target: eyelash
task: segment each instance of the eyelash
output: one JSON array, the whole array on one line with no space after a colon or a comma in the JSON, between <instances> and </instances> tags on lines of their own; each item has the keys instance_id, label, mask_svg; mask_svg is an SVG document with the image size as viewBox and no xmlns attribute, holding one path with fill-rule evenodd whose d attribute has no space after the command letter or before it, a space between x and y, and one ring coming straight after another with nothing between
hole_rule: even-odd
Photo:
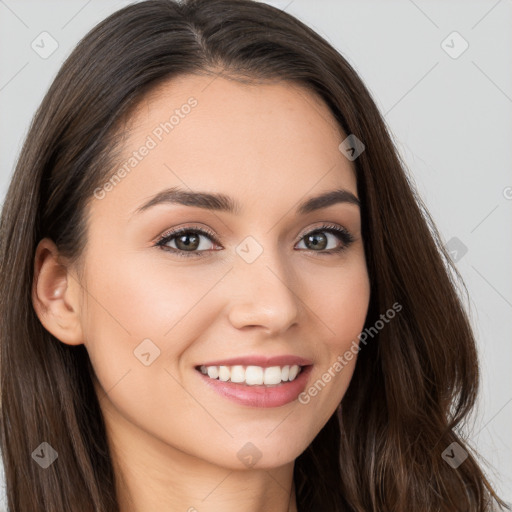
<instances>
[{"instance_id":1,"label":"eyelash","mask_svg":"<svg viewBox=\"0 0 512 512\"><path fill-rule=\"evenodd\" d=\"M215 244L220 245L212 231L202 228L190 227L180 228L166 233L154 244L163 250L173 253L181 257L204 257L203 253L208 253L208 250L198 251L185 251L169 247L165 245L183 233L191 233L203 235L210 238ZM349 247L355 238L344 228L331 224L325 224L303 235L299 240L300 243L306 236L322 232L327 232L336 235L344 244L334 249L320 251L316 251L308 249L305 250L323 255L332 255L341 253Z\"/></svg>"}]
</instances>

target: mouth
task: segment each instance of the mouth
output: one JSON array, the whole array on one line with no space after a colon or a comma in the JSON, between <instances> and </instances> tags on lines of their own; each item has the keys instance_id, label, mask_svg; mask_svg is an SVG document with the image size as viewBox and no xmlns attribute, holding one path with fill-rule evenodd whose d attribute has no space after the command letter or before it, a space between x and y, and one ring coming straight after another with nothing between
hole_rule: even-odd
<instances>
[{"instance_id":1,"label":"mouth","mask_svg":"<svg viewBox=\"0 0 512 512\"><path fill-rule=\"evenodd\" d=\"M314 364L304 365L296 365L270 366L235 365L231 366L218 365L201 365L195 367L196 373L209 390L215 392L225 399L238 405L254 408L270 408L284 406L296 401L305 389Z\"/></svg>"},{"instance_id":2,"label":"mouth","mask_svg":"<svg viewBox=\"0 0 512 512\"><path fill-rule=\"evenodd\" d=\"M262 366L248 365L219 366L215 365L209 366L201 365L194 368L210 379L219 381L239 384L247 386L256 386L273 387L282 385L282 384L295 381L305 368L312 365L290 365L263 367Z\"/></svg>"}]
</instances>

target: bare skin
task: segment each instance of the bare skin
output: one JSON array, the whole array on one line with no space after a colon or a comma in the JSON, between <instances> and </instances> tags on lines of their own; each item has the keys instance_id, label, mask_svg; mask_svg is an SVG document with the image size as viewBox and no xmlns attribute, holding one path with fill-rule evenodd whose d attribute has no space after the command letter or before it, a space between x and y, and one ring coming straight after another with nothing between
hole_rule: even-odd
<instances>
[{"instance_id":1,"label":"bare skin","mask_svg":"<svg viewBox=\"0 0 512 512\"><path fill-rule=\"evenodd\" d=\"M148 135L157 143L118 183L91 199L87 246L82 258L83 274L60 257L51 239L40 242L35 259L34 306L45 328L66 345L85 344L95 371L94 381L105 421L119 484L117 489L122 512L188 511L193 512L296 512L293 482L294 461L314 439L343 398L352 377L356 356L306 404L294 400L282 406L265 408L238 404L212 390L195 367L206 362L238 356L293 354L313 361L306 389L310 388L351 345L363 328L370 295L358 204L342 201L302 215L295 211L299 203L325 192L342 188L357 197L355 169L337 147L345 139L326 105L302 87L281 82L249 85L220 77L188 75L169 82L143 101L129 122L123 162L148 141ZM137 213L138 208L168 187L228 195L242 207L236 214L177 204L158 204ZM201 234L191 257L178 256L172 249L185 252L177 237L166 243L167 250L154 244L171 229L183 227L209 229L216 239ZM154 130L192 96L198 103L172 129L158 140ZM307 235L325 223L346 229L354 239L348 244L336 234L322 229L317 247L308 241ZM262 456L250 467L239 458L239 451L250 442ZM263 251L250 264L236 250L250 236L249 251ZM153 361L147 366L133 353L147 339L146 352ZM342 252L325 252L346 245Z\"/></svg>"}]
</instances>

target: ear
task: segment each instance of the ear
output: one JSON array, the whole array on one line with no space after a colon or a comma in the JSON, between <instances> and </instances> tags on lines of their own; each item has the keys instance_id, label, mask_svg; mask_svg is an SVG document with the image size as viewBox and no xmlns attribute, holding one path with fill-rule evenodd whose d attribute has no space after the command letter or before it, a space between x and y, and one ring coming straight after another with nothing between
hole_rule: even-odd
<instances>
[{"instance_id":1,"label":"ear","mask_svg":"<svg viewBox=\"0 0 512 512\"><path fill-rule=\"evenodd\" d=\"M68 267L62 263L57 247L51 239L45 238L39 242L36 250L34 262L34 277L32 289L32 302L37 315L43 326L58 339L64 343L71 345L79 345L83 343L83 335L81 323L81 312L80 305L81 287L76 277L72 276Z\"/></svg>"}]
</instances>

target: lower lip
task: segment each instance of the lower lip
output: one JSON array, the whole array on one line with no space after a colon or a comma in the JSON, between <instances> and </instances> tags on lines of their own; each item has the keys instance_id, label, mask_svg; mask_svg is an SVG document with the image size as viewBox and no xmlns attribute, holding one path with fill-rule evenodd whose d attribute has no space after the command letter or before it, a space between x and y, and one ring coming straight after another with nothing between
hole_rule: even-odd
<instances>
[{"instance_id":1,"label":"lower lip","mask_svg":"<svg viewBox=\"0 0 512 512\"><path fill-rule=\"evenodd\" d=\"M204 382L221 395L239 404L252 407L266 408L283 406L295 400L305 389L308 377L312 369L312 365L308 365L302 369L301 373L293 381L285 382L274 386L256 385L252 386L241 383L224 382L217 379L212 379L198 370L196 370L202 378Z\"/></svg>"}]
</instances>

